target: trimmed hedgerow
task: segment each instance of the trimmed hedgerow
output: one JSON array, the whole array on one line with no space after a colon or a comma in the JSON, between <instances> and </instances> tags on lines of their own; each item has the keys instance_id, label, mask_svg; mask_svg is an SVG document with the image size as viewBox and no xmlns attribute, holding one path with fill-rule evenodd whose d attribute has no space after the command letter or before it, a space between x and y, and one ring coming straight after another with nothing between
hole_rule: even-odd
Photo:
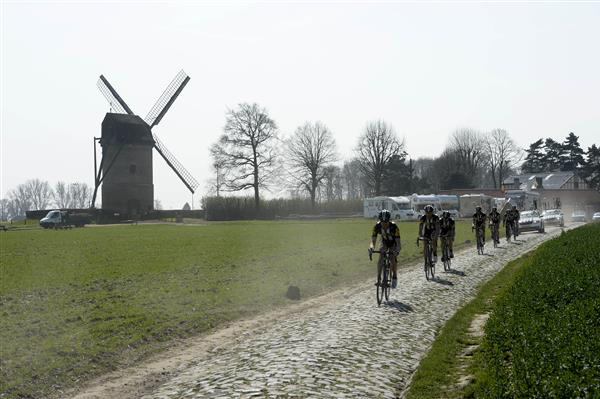
<instances>
[{"instance_id":1,"label":"trimmed hedgerow","mask_svg":"<svg viewBox=\"0 0 600 399\"><path fill-rule=\"evenodd\" d=\"M571 398L600 397L600 224L586 226L564 233L560 237L542 245L528 260L515 284L497 299L491 316L485 327L485 337L475 365L477 371L475 393L477 397L534 398Z\"/></svg>"}]
</instances>

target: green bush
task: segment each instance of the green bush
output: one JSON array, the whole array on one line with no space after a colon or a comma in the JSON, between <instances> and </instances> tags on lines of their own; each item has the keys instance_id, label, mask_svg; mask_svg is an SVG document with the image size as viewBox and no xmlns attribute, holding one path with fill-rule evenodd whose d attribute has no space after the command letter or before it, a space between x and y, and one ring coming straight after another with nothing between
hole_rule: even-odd
<instances>
[{"instance_id":1,"label":"green bush","mask_svg":"<svg viewBox=\"0 0 600 399\"><path fill-rule=\"evenodd\" d=\"M529 258L515 284L498 299L485 329L486 334L478 359L481 368L477 380L476 393L478 397L511 398L571 398L600 397L600 224L582 227L563 234L558 238L544 244Z\"/></svg>"}]
</instances>

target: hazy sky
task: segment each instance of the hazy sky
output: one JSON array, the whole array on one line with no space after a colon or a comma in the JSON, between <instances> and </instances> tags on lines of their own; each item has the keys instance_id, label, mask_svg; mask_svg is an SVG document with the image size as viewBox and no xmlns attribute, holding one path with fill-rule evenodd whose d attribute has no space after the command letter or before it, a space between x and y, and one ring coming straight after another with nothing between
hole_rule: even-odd
<instances>
[{"instance_id":1,"label":"hazy sky","mask_svg":"<svg viewBox=\"0 0 600 399\"><path fill-rule=\"evenodd\" d=\"M209 147L222 132L226 110L241 102L256 102L267 108L285 136L306 120L321 120L333 130L342 158L349 158L366 121L381 118L391 123L406 140L409 156L437 156L446 143L448 134L458 127L472 127L483 131L503 127L524 147L541 136L561 140L572 130L585 148L600 141L600 3L472 3L468 2L402 3L282 3L32 2L2 2L1 31L1 195L27 179L35 177L50 181L84 181L93 186L93 136L100 136L100 124L109 106L95 85L99 75L104 74L132 109L143 117L177 72L183 68L192 79L155 131L202 185L194 198L196 206L210 176ZM192 196L156 152L154 156L155 196L167 207L180 207Z\"/></svg>"}]
</instances>

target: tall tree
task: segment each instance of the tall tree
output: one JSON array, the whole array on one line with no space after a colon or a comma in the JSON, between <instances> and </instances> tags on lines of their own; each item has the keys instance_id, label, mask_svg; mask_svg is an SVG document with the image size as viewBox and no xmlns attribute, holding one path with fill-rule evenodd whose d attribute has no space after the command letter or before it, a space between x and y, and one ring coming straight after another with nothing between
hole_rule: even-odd
<instances>
[{"instance_id":1,"label":"tall tree","mask_svg":"<svg viewBox=\"0 0 600 399\"><path fill-rule=\"evenodd\" d=\"M478 131L468 128L457 129L451 136L449 146L454 153L457 165L457 172L468 176L476 184L480 182L476 180L480 174L480 170L484 164L484 142L482 136Z\"/></svg>"},{"instance_id":2,"label":"tall tree","mask_svg":"<svg viewBox=\"0 0 600 399\"><path fill-rule=\"evenodd\" d=\"M287 153L292 177L296 184L308 192L311 200L312 209L315 209L317 192L320 185L327 174L328 168L336 159L336 143L330 130L321 122L307 122L297 128L295 132L287 142Z\"/></svg>"},{"instance_id":3,"label":"tall tree","mask_svg":"<svg viewBox=\"0 0 600 399\"><path fill-rule=\"evenodd\" d=\"M562 166L562 171L574 171L580 169L585 163L584 154L585 154L578 141L578 137L571 131L566 138L562 145L564 156L564 162Z\"/></svg>"},{"instance_id":4,"label":"tall tree","mask_svg":"<svg viewBox=\"0 0 600 399\"><path fill-rule=\"evenodd\" d=\"M556 141L551 138L547 138L544 143L545 153L542 158L542 166L541 171L554 171L561 170L564 166L566 162L565 152L564 148L562 144Z\"/></svg>"},{"instance_id":5,"label":"tall tree","mask_svg":"<svg viewBox=\"0 0 600 399\"><path fill-rule=\"evenodd\" d=\"M392 157L384 173L382 192L387 195L394 196L412 194L412 173L413 175L412 165L406 161L406 156L403 154L399 154Z\"/></svg>"},{"instance_id":6,"label":"tall tree","mask_svg":"<svg viewBox=\"0 0 600 399\"><path fill-rule=\"evenodd\" d=\"M71 203L71 207L76 208L86 208L90 207L91 199L92 195L92 191L91 187L87 184L82 182L77 182L69 184L68 189L68 194L70 198Z\"/></svg>"},{"instance_id":7,"label":"tall tree","mask_svg":"<svg viewBox=\"0 0 600 399\"><path fill-rule=\"evenodd\" d=\"M66 183L58 180L53 191L53 196L54 204L57 208L64 209L71 207L71 203L70 192Z\"/></svg>"},{"instance_id":8,"label":"tall tree","mask_svg":"<svg viewBox=\"0 0 600 399\"><path fill-rule=\"evenodd\" d=\"M51 201L53 194L52 189L47 181L42 181L36 178L37 179L31 179L25 182L25 189L28 194L31 204L32 208L36 210L40 210L47 209Z\"/></svg>"},{"instance_id":9,"label":"tall tree","mask_svg":"<svg viewBox=\"0 0 600 399\"><path fill-rule=\"evenodd\" d=\"M506 130L502 129L493 129L486 137L484 141L484 149L485 161L493 183L493 187L497 188L501 187L506 172L512 168L515 164L521 160L521 150L512 139Z\"/></svg>"},{"instance_id":10,"label":"tall tree","mask_svg":"<svg viewBox=\"0 0 600 399\"><path fill-rule=\"evenodd\" d=\"M25 212L32 209L32 203L30 193L28 189L26 184L20 184L8 193L8 198L10 202L12 209L10 213L12 214L12 218L25 218Z\"/></svg>"},{"instance_id":11,"label":"tall tree","mask_svg":"<svg viewBox=\"0 0 600 399\"><path fill-rule=\"evenodd\" d=\"M360 164L357 159L353 159L345 162L342 169L342 173L344 184L345 182L346 199L357 199L361 198L365 196L364 184L364 180Z\"/></svg>"},{"instance_id":12,"label":"tall tree","mask_svg":"<svg viewBox=\"0 0 600 399\"><path fill-rule=\"evenodd\" d=\"M525 149L526 155L525 160L521 167L522 171L525 173L537 173L542 171L544 166L544 152L543 154L544 141L541 137L540 139L529 145L529 149Z\"/></svg>"},{"instance_id":13,"label":"tall tree","mask_svg":"<svg viewBox=\"0 0 600 399\"><path fill-rule=\"evenodd\" d=\"M7 198L4 198L0 199L0 221L5 221L9 220L9 215L10 217L9 210L10 202Z\"/></svg>"},{"instance_id":14,"label":"tall tree","mask_svg":"<svg viewBox=\"0 0 600 399\"><path fill-rule=\"evenodd\" d=\"M391 125L382 120L369 122L359 140L356 150L357 158L367 181L372 189L372 194L376 196L381 195L382 191L382 185L385 171L393 157L399 155L406 156L404 142L399 139Z\"/></svg>"},{"instance_id":15,"label":"tall tree","mask_svg":"<svg viewBox=\"0 0 600 399\"><path fill-rule=\"evenodd\" d=\"M275 121L271 119L266 110L257 104L242 103L234 110L229 110L226 115L226 123L224 127L224 133L211 150L213 157L223 160L230 173L225 183L228 190L233 191L240 191L253 188L256 211L260 208L260 189L267 186L275 171L274 168L277 160L275 145L278 133Z\"/></svg>"},{"instance_id":16,"label":"tall tree","mask_svg":"<svg viewBox=\"0 0 600 399\"><path fill-rule=\"evenodd\" d=\"M588 147L587 155L584 167L583 168L582 175L586 180L590 186L590 188L596 189L600 191L600 148L594 144L590 147Z\"/></svg>"}]
</instances>

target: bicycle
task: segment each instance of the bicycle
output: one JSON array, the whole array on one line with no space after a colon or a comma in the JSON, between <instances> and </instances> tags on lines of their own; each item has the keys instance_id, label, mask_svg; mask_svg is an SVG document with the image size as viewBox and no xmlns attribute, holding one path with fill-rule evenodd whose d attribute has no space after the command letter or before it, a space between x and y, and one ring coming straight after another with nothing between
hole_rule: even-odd
<instances>
[{"instance_id":1,"label":"bicycle","mask_svg":"<svg viewBox=\"0 0 600 399\"><path fill-rule=\"evenodd\" d=\"M493 242L494 248L497 248L499 244L499 228L498 224L494 223L492 223L491 225L490 223L491 231L491 235Z\"/></svg>"},{"instance_id":2,"label":"bicycle","mask_svg":"<svg viewBox=\"0 0 600 399\"><path fill-rule=\"evenodd\" d=\"M441 236L442 240L442 259L444 267L444 271L448 271L451 270L451 261L449 247L449 242L450 238L446 236Z\"/></svg>"},{"instance_id":3,"label":"bicycle","mask_svg":"<svg viewBox=\"0 0 600 399\"><path fill-rule=\"evenodd\" d=\"M478 254L483 255L484 253L484 232L482 227L476 227L476 236L477 248Z\"/></svg>"},{"instance_id":4,"label":"bicycle","mask_svg":"<svg viewBox=\"0 0 600 399\"><path fill-rule=\"evenodd\" d=\"M417 246L419 245L419 241L425 241L424 254L424 270L426 279L429 280L434 278L435 268L435 264L432 259L433 253L432 243L432 239L425 237L419 237L417 240Z\"/></svg>"},{"instance_id":5,"label":"bicycle","mask_svg":"<svg viewBox=\"0 0 600 399\"><path fill-rule=\"evenodd\" d=\"M376 287L376 295L378 306L380 306L384 297L386 301L389 301L389 296L392 283L392 276L390 256L395 256L390 248L384 251L378 250L369 250L369 258L372 262L372 253L379 253L383 255L383 264L381 268L378 267L377 282L375 283Z\"/></svg>"}]
</instances>

